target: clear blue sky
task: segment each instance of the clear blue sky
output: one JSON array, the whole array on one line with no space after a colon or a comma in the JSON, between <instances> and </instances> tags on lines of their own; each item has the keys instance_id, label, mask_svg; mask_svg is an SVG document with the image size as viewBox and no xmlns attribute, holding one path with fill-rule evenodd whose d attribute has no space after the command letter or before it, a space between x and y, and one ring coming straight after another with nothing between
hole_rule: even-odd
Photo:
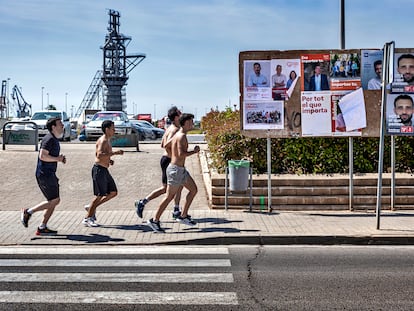
<instances>
[{"instance_id":1,"label":"clear blue sky","mask_svg":"<svg viewBox=\"0 0 414 311\"><path fill-rule=\"evenodd\" d=\"M97 70L102 68L102 49L108 23L108 8L120 11L120 32L132 38L126 53L145 53L147 58L130 73L127 88L128 113L151 113L160 119L173 104L196 115L198 120L211 108L223 109L227 106L239 105L238 56L240 51L259 50L333 49L340 48L339 33L339 0L167 0L142 1L136 0L0 0L0 27L1 31L0 52L0 80L10 79L10 91L14 84L20 87L26 100L36 111L41 108L41 88L44 87L44 107L48 102L64 110L66 97L69 115L72 106L78 108ZM346 48L382 48L385 42L395 41L397 47L414 47L412 26L414 7L414 0L345 0L346 26Z\"/></svg>"}]
</instances>

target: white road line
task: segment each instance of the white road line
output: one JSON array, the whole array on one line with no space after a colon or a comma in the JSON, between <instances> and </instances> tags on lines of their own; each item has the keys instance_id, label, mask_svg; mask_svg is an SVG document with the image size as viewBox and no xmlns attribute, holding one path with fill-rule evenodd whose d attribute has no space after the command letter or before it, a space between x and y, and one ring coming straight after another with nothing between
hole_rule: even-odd
<instances>
[{"instance_id":1,"label":"white road line","mask_svg":"<svg viewBox=\"0 0 414 311\"><path fill-rule=\"evenodd\" d=\"M55 266L89 267L113 266L116 267L228 267L232 265L229 259L73 259L75 260L69 259L0 259L0 267L21 266L29 267L34 266L34 267Z\"/></svg>"},{"instance_id":2,"label":"white road line","mask_svg":"<svg viewBox=\"0 0 414 311\"><path fill-rule=\"evenodd\" d=\"M230 273L0 273L0 278L1 282L125 282L140 283L144 282L159 283L163 282L172 283L234 283L233 275Z\"/></svg>"},{"instance_id":3,"label":"white road line","mask_svg":"<svg viewBox=\"0 0 414 311\"><path fill-rule=\"evenodd\" d=\"M102 246L94 247L73 246L69 247L65 246L54 247L24 246L2 246L0 249L0 254L57 254L61 255L74 254L149 254L186 254L190 255L199 254L214 254L229 255L228 247L211 247L189 246L110 246L106 247Z\"/></svg>"},{"instance_id":4,"label":"white road line","mask_svg":"<svg viewBox=\"0 0 414 311\"><path fill-rule=\"evenodd\" d=\"M81 303L90 304L159 304L182 305L238 305L237 294L234 292L145 292L90 292L80 291L78 292L64 291L0 291L0 303L70 303L77 304Z\"/></svg>"}]
</instances>

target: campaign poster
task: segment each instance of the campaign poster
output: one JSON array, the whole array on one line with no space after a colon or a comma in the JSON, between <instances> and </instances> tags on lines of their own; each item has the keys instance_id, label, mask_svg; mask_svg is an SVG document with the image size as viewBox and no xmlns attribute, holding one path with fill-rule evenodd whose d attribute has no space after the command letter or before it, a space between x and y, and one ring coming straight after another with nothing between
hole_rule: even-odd
<instances>
[{"instance_id":1,"label":"campaign poster","mask_svg":"<svg viewBox=\"0 0 414 311\"><path fill-rule=\"evenodd\" d=\"M364 90L380 90L382 82L382 74L383 50L361 50L361 85Z\"/></svg>"},{"instance_id":2,"label":"campaign poster","mask_svg":"<svg viewBox=\"0 0 414 311\"><path fill-rule=\"evenodd\" d=\"M301 74L300 59L271 59L271 76L272 98L275 100L284 100L290 97Z\"/></svg>"},{"instance_id":3,"label":"campaign poster","mask_svg":"<svg viewBox=\"0 0 414 311\"><path fill-rule=\"evenodd\" d=\"M270 60L250 60L248 61L244 61L244 94L243 98L246 100L271 100L272 98L270 64Z\"/></svg>"},{"instance_id":4,"label":"campaign poster","mask_svg":"<svg viewBox=\"0 0 414 311\"><path fill-rule=\"evenodd\" d=\"M386 117L386 133L389 135L414 135L414 130L412 116L413 112L413 108L414 94L400 94L387 94Z\"/></svg>"},{"instance_id":5,"label":"campaign poster","mask_svg":"<svg viewBox=\"0 0 414 311\"><path fill-rule=\"evenodd\" d=\"M245 100L243 112L244 116L243 121L244 127L243 125L244 130L256 130L258 129L263 130L280 129L284 129L284 101L272 101L262 102L258 101L246 102Z\"/></svg>"},{"instance_id":6,"label":"campaign poster","mask_svg":"<svg viewBox=\"0 0 414 311\"><path fill-rule=\"evenodd\" d=\"M301 114L302 132L302 136L332 136L331 119L331 91L321 91L317 92L301 92Z\"/></svg>"},{"instance_id":7,"label":"campaign poster","mask_svg":"<svg viewBox=\"0 0 414 311\"><path fill-rule=\"evenodd\" d=\"M394 53L394 66L392 86L392 92L409 93L414 92L414 53Z\"/></svg>"},{"instance_id":8,"label":"campaign poster","mask_svg":"<svg viewBox=\"0 0 414 311\"><path fill-rule=\"evenodd\" d=\"M346 95L352 93L352 91L331 91L331 115L332 113L331 124L332 136L340 136L344 137L353 136L362 136L362 128L354 129L349 129L351 124L347 124L347 120L354 118L363 118L361 125L366 123L366 118L365 114L361 114L352 109L345 109L342 111L340 103L341 99ZM355 103L348 103L351 105Z\"/></svg>"},{"instance_id":9,"label":"campaign poster","mask_svg":"<svg viewBox=\"0 0 414 311\"><path fill-rule=\"evenodd\" d=\"M348 90L355 90L361 87L360 71L360 59L358 53L334 53L330 55L330 87L331 90L341 91Z\"/></svg>"},{"instance_id":10,"label":"campaign poster","mask_svg":"<svg viewBox=\"0 0 414 311\"><path fill-rule=\"evenodd\" d=\"M301 91L323 91L330 90L329 72L330 70L330 54L306 54L301 56Z\"/></svg>"}]
</instances>

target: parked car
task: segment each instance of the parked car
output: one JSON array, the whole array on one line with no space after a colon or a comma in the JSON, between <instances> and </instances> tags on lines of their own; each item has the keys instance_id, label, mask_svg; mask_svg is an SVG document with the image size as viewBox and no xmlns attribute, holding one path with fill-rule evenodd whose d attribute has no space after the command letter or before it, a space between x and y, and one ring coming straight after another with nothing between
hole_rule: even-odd
<instances>
[{"instance_id":1,"label":"parked car","mask_svg":"<svg viewBox=\"0 0 414 311\"><path fill-rule=\"evenodd\" d=\"M125 112L121 111L102 111L95 113L90 122L85 125L85 129L84 134L86 140L97 140L103 134L101 126L104 120L112 120L115 125L115 135L128 135L133 133L133 129L132 125Z\"/></svg>"},{"instance_id":2,"label":"parked car","mask_svg":"<svg viewBox=\"0 0 414 311\"><path fill-rule=\"evenodd\" d=\"M43 138L48 132L46 125L47 120L53 117L58 117L61 119L64 126L64 131L63 135L62 140L71 141L71 125L69 121L69 117L67 116L66 112L58 110L47 110L41 111L34 112L30 120L37 124L39 139ZM29 125L25 126L28 127Z\"/></svg>"},{"instance_id":3,"label":"parked car","mask_svg":"<svg viewBox=\"0 0 414 311\"><path fill-rule=\"evenodd\" d=\"M138 120L139 123L143 126L150 129L154 132L155 136L155 139L162 138L165 132L165 130L160 128L155 127L154 125L147 121L142 120Z\"/></svg>"},{"instance_id":4,"label":"parked car","mask_svg":"<svg viewBox=\"0 0 414 311\"><path fill-rule=\"evenodd\" d=\"M140 141L147 140L154 140L156 137L155 133L149 128L144 126L140 123L140 121L133 119L130 120L130 121L135 130L138 134L139 138Z\"/></svg>"}]
</instances>

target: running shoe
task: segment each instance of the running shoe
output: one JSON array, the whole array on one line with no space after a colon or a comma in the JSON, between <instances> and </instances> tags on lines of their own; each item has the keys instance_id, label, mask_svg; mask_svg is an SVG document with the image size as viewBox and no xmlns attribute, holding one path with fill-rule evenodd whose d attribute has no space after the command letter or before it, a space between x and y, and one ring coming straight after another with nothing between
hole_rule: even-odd
<instances>
[{"instance_id":1,"label":"running shoe","mask_svg":"<svg viewBox=\"0 0 414 311\"><path fill-rule=\"evenodd\" d=\"M172 213L172 214L173 219L177 219L180 215L181 217L181 211L179 210L174 210Z\"/></svg>"},{"instance_id":2,"label":"running shoe","mask_svg":"<svg viewBox=\"0 0 414 311\"><path fill-rule=\"evenodd\" d=\"M143 212L145 205L144 200L140 200L138 201L139 200L135 201L135 204L136 212L139 218L143 218Z\"/></svg>"},{"instance_id":3,"label":"running shoe","mask_svg":"<svg viewBox=\"0 0 414 311\"><path fill-rule=\"evenodd\" d=\"M84 206L84 209L87 210L85 211L89 213L89 211L90 205L88 204ZM94 221L97 221L96 214L95 212L91 217Z\"/></svg>"},{"instance_id":4,"label":"running shoe","mask_svg":"<svg viewBox=\"0 0 414 311\"><path fill-rule=\"evenodd\" d=\"M91 218L93 217L88 217L90 218L84 218L82 222L83 225L89 227L98 227L99 225L95 223L95 221Z\"/></svg>"},{"instance_id":5,"label":"running shoe","mask_svg":"<svg viewBox=\"0 0 414 311\"><path fill-rule=\"evenodd\" d=\"M192 219L190 215L185 216L187 217L183 217L181 216L177 217L177 221L183 224L190 226L195 226L196 224L197 223L193 220Z\"/></svg>"},{"instance_id":6,"label":"running shoe","mask_svg":"<svg viewBox=\"0 0 414 311\"><path fill-rule=\"evenodd\" d=\"M32 215L27 212L29 210L27 209L22 209L21 212L21 221L24 226L25 227L27 228L28 227L28 223Z\"/></svg>"},{"instance_id":7,"label":"running shoe","mask_svg":"<svg viewBox=\"0 0 414 311\"><path fill-rule=\"evenodd\" d=\"M36 235L41 236L45 236L56 235L57 233L57 231L56 230L52 230L46 227L42 229L38 228L36 232Z\"/></svg>"},{"instance_id":8,"label":"running shoe","mask_svg":"<svg viewBox=\"0 0 414 311\"><path fill-rule=\"evenodd\" d=\"M151 217L151 219L147 221L147 223L151 228L154 232L159 233L165 233L165 230L160 226L160 222L158 221L154 221Z\"/></svg>"}]
</instances>

